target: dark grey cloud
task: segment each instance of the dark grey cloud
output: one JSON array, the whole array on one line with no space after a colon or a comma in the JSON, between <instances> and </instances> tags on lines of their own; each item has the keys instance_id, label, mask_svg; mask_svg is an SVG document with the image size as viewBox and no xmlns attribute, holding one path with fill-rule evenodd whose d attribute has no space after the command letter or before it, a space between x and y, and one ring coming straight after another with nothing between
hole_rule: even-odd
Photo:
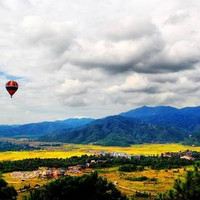
<instances>
[{"instance_id":1,"label":"dark grey cloud","mask_svg":"<svg viewBox=\"0 0 200 200\"><path fill-rule=\"evenodd\" d=\"M74 51L68 58L70 62L86 69L98 68L103 70L106 72L113 74L121 73L129 71L134 71L144 73L151 73L153 66L151 66L153 61L155 62L153 58L160 55L164 49L164 43L160 37L154 37L150 38L142 38L135 41L126 40L114 42L110 41L104 41L92 44L87 45L87 41L83 47L77 51Z\"/></svg>"},{"instance_id":2,"label":"dark grey cloud","mask_svg":"<svg viewBox=\"0 0 200 200\"><path fill-rule=\"evenodd\" d=\"M103 47L103 53L99 55L99 51L95 56L95 48L93 45L94 51L91 56L86 53L85 57L83 55L72 58L71 62L82 68L88 69L97 68L101 69L109 73L114 74L134 71L140 73L150 73L148 74L155 73L165 73L176 72L184 70L193 69L199 63L200 59L199 55L194 54L189 57L186 55L185 57L185 51L182 55L181 52L182 50L180 46L179 52L180 51L179 55L171 55L171 49L166 50L166 45L159 37L156 41L155 37L150 43L149 40L141 45L137 45L135 49L131 49L131 47L127 45L127 49L120 50L120 48L116 47L118 44L111 45L107 47ZM123 59L120 58L123 57Z\"/></svg>"},{"instance_id":3,"label":"dark grey cloud","mask_svg":"<svg viewBox=\"0 0 200 200\"><path fill-rule=\"evenodd\" d=\"M161 83L165 84L163 83L171 83L175 84L178 80L178 78L176 74L174 73L169 73L167 74L158 74L154 75L154 74L148 77L151 82Z\"/></svg>"}]
</instances>

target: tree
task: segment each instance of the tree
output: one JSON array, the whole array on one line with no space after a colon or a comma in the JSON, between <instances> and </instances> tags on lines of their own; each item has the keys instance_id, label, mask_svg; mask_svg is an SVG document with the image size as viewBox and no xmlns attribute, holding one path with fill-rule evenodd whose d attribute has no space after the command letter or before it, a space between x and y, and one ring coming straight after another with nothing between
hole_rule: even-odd
<instances>
[{"instance_id":1,"label":"tree","mask_svg":"<svg viewBox=\"0 0 200 200\"><path fill-rule=\"evenodd\" d=\"M6 181L1 178L0 179L0 199L3 200L16 200L17 194L16 189L15 191L14 187L10 186L12 187L7 186L7 185Z\"/></svg>"},{"instance_id":2,"label":"tree","mask_svg":"<svg viewBox=\"0 0 200 200\"><path fill-rule=\"evenodd\" d=\"M80 177L75 177L69 176L62 178L56 180L48 184L43 187L31 192L28 197L25 197L24 200L59 200L68 199L79 200L83 199L92 200L127 200L127 197L121 194L121 192L111 183L106 180L108 179L104 179L100 177L99 178L97 173L93 173L89 175L84 175Z\"/></svg>"}]
</instances>

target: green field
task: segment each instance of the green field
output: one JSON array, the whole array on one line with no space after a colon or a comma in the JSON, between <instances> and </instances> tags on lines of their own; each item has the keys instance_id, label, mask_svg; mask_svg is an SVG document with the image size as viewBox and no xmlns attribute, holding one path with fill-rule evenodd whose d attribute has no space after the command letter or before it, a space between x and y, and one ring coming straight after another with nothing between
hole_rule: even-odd
<instances>
[{"instance_id":1,"label":"green field","mask_svg":"<svg viewBox=\"0 0 200 200\"><path fill-rule=\"evenodd\" d=\"M47 147L46 149L37 151L18 151L0 152L0 161L7 160L19 160L29 158L64 158L74 156L80 156L84 154L88 154L89 155L97 153L100 151L109 152L121 152L129 154L142 155L160 155L161 153L168 152L173 152L184 151L188 149L194 151L199 151L200 153L200 147L185 146L180 144L151 144L133 145L130 147L107 147L91 145L68 144L63 144L62 146L58 147Z\"/></svg>"}]
</instances>

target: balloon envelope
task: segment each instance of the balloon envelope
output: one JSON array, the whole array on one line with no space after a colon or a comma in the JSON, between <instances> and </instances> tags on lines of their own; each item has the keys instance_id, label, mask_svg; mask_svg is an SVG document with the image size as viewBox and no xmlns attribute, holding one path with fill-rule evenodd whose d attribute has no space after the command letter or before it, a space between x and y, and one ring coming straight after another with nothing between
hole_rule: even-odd
<instances>
[{"instance_id":1,"label":"balloon envelope","mask_svg":"<svg viewBox=\"0 0 200 200\"><path fill-rule=\"evenodd\" d=\"M6 88L8 92L11 96L11 99L14 94L18 89L18 83L15 81L11 81L13 80L9 81L6 83Z\"/></svg>"}]
</instances>

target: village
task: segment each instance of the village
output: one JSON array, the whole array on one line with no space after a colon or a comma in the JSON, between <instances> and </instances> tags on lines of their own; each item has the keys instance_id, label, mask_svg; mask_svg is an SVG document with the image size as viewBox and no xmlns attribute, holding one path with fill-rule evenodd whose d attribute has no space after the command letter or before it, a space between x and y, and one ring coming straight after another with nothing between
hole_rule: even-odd
<instances>
[{"instance_id":1,"label":"village","mask_svg":"<svg viewBox=\"0 0 200 200\"><path fill-rule=\"evenodd\" d=\"M182 151L176 152L168 152L161 154L161 157L166 157L170 158L175 157L188 160L195 160L199 158L200 158L200 153L198 152L187 150L183 152Z\"/></svg>"},{"instance_id":2,"label":"village","mask_svg":"<svg viewBox=\"0 0 200 200\"><path fill-rule=\"evenodd\" d=\"M98 158L98 157L100 158L96 160L92 160L90 161L85 163L85 165L80 165L70 166L65 169L63 168L55 168L41 167L36 170L32 171L16 171L11 173L11 178L21 179L21 182L25 183L24 187L20 188L17 192L21 193L34 189L41 187L41 185L37 184L33 187L31 189L31 186L26 184L27 180L30 179L34 179L36 178L48 180L55 179L60 177L69 176L67 175L73 176L82 175L87 173L91 173L93 170L91 166L98 163L105 163L108 161L100 159L102 156L106 156L113 157L131 159L131 157L136 157L134 158L140 159L140 155L131 155L123 153L113 152L96 151L91 152Z\"/></svg>"},{"instance_id":3,"label":"village","mask_svg":"<svg viewBox=\"0 0 200 200\"><path fill-rule=\"evenodd\" d=\"M134 158L140 160L141 156L142 155L137 155L114 152L110 152L98 151L97 152L93 152L97 159L89 160L91 161L87 162L83 165L77 164L79 165L70 166L65 169L66 168L55 168L41 167L36 170L32 171L16 171L11 173L12 178L22 179L20 181L26 183L27 180L36 178L48 180L55 179L60 177L69 176L67 175L74 176L81 175L92 172L93 171L92 167L96 164L102 163L106 163L107 161L106 159L102 159L102 157L119 158L123 158L130 159ZM168 158L177 157L183 159L190 160L194 160L200 157L200 153L192 151L187 150L183 152L168 152L164 153L159 157ZM20 193L24 192L41 187L41 185L37 184L33 187L32 188L28 185L25 184L23 188L20 188L18 192Z\"/></svg>"}]
</instances>

